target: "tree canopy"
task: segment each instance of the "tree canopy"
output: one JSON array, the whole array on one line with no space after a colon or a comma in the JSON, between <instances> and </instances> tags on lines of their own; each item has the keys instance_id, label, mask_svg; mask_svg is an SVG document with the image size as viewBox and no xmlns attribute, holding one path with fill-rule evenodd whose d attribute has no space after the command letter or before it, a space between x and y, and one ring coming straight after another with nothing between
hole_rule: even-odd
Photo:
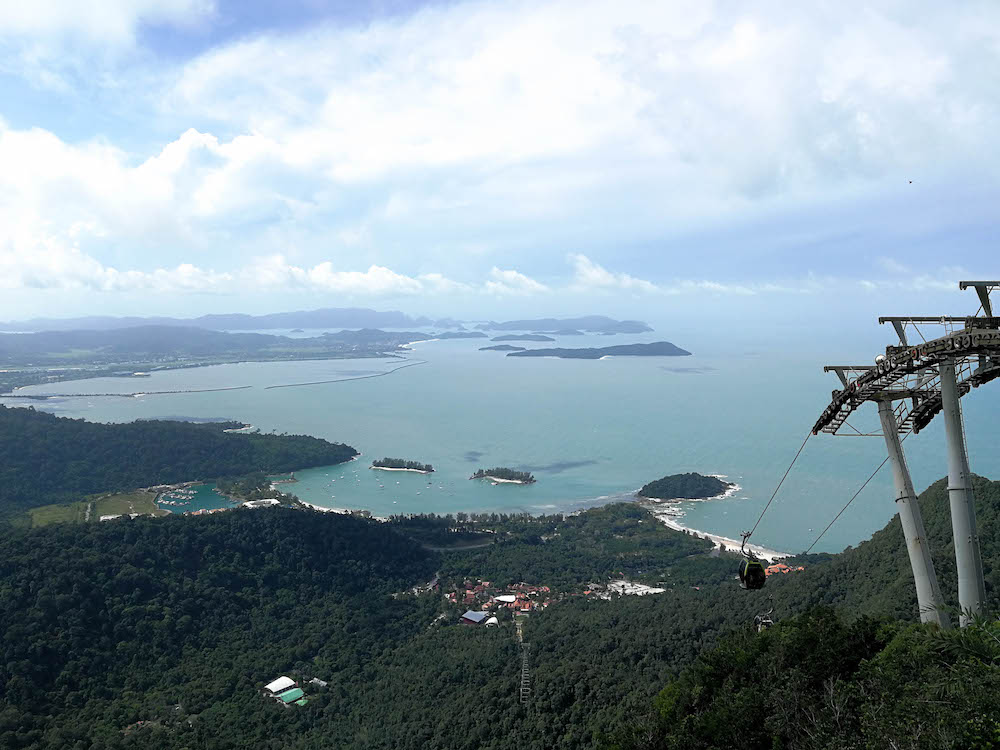
<instances>
[{"instance_id":1,"label":"tree canopy","mask_svg":"<svg viewBox=\"0 0 1000 750\"><path fill-rule=\"evenodd\" d=\"M253 472L276 473L343 462L359 454L350 446L303 435L225 434L227 423L194 423L171 421L140 421L123 424L104 424L59 417L32 409L0 407L0 498L0 516L51 503L74 501L98 492L126 491L140 487L225 476L242 476Z\"/></svg>"}]
</instances>

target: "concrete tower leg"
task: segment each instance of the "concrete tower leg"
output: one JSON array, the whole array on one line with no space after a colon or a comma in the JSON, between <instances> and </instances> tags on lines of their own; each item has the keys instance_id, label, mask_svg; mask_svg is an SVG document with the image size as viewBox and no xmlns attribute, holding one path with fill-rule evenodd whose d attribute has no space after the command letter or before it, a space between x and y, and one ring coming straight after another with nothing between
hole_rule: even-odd
<instances>
[{"instance_id":1,"label":"concrete tower leg","mask_svg":"<svg viewBox=\"0 0 1000 750\"><path fill-rule=\"evenodd\" d=\"M950 628L950 621L943 608L943 602L934 569L919 508L897 430L897 424L890 400L880 400L878 404L879 415L893 473L896 495L896 504L900 518L915 583L921 622L934 623L945 629Z\"/></svg>"},{"instance_id":2,"label":"concrete tower leg","mask_svg":"<svg viewBox=\"0 0 1000 750\"><path fill-rule=\"evenodd\" d=\"M964 438L964 433L954 361L939 365L948 459L948 488L958 576L958 589L960 609L960 626L965 627L973 616L981 612L985 594L983 570L977 527L970 472Z\"/></svg>"}]
</instances>

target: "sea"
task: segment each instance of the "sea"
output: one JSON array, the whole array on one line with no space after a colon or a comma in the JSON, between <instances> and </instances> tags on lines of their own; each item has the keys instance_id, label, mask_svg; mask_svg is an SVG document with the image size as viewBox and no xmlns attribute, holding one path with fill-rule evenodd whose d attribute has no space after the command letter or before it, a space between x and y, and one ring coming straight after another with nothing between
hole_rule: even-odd
<instances>
[{"instance_id":1,"label":"sea","mask_svg":"<svg viewBox=\"0 0 1000 750\"><path fill-rule=\"evenodd\" d=\"M307 434L349 444L363 453L355 462L294 472L297 481L282 488L319 507L369 510L375 516L418 513L499 512L554 513L635 499L635 491L648 481L684 471L719 475L739 486L729 497L677 503L675 521L687 528L734 538L760 520L752 541L769 549L795 554L809 547L886 456L881 437L812 436L763 518L759 516L839 381L822 371L830 356L714 346L727 354L699 353L683 357L615 357L593 360L506 357L504 352L479 351L491 341L481 338L416 341L401 358L241 363L154 372L148 377L90 379L23 388L19 394L62 394L45 400L0 399L10 406L32 406L63 416L105 422L163 418L231 419L250 424L263 433ZM813 549L836 552L867 539L896 513L888 466L879 472ZM970 463L974 473L1000 479L1000 388L984 387L963 398ZM941 418L904 444L917 492L948 472ZM594 347L669 339L688 350L697 348L658 332L638 335L554 337L557 342L522 346ZM497 484L468 478L477 469L504 466L531 471L538 481L533 485ZM372 471L370 461L383 456L432 463L434 474ZM851 421L860 432L878 432L874 405ZM207 486L198 493L197 508L229 505ZM323 331L266 331L288 335L315 335Z\"/></svg>"}]
</instances>

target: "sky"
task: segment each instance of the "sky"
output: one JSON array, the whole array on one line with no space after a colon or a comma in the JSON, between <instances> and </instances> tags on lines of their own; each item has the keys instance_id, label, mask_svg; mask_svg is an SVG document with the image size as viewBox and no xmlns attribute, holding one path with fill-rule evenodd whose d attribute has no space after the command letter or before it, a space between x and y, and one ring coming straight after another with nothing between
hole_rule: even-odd
<instances>
[{"instance_id":1,"label":"sky","mask_svg":"<svg viewBox=\"0 0 1000 750\"><path fill-rule=\"evenodd\" d=\"M476 319L594 313L666 321L826 332L836 325L872 325L876 314L973 313L974 301L956 291L958 279L1000 278L997 205L1000 198L1000 5L994 2L729 2L720 0L468 2L266 0L0 0L0 319L91 314L197 314L359 306Z\"/></svg>"}]
</instances>

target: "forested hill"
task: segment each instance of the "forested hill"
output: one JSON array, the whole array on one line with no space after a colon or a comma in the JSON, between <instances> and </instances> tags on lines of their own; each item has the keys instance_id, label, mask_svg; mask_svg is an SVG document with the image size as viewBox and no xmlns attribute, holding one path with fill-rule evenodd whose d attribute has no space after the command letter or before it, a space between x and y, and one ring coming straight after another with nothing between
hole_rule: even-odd
<instances>
[{"instance_id":1,"label":"forested hill","mask_svg":"<svg viewBox=\"0 0 1000 750\"><path fill-rule=\"evenodd\" d=\"M698 499L711 498L721 495L734 486L714 476L707 476L691 472L689 473L670 475L648 483L639 490L637 495L642 498L667 500L676 499Z\"/></svg>"},{"instance_id":2,"label":"forested hill","mask_svg":"<svg viewBox=\"0 0 1000 750\"><path fill-rule=\"evenodd\" d=\"M894 516L885 528L875 533L872 538L837 555L813 555L799 560L807 566L805 575L788 577L777 582L774 595L798 602L801 607L817 604L836 605L850 612L886 615L909 621L916 621L917 607L910 565L898 516ZM926 533L937 575L946 603L957 607L957 577L946 479L940 479L918 496ZM992 612L1000 608L1000 483L973 475L978 527L986 581L987 600Z\"/></svg>"},{"instance_id":3,"label":"forested hill","mask_svg":"<svg viewBox=\"0 0 1000 750\"><path fill-rule=\"evenodd\" d=\"M190 480L240 475L258 471L276 473L343 462L358 455L354 447L307 436L228 434L223 431L229 425L216 423L197 424L168 421L141 421L123 424L103 424L59 417L29 408L0 408L0 515L52 503L77 500L86 495Z\"/></svg>"},{"instance_id":4,"label":"forested hill","mask_svg":"<svg viewBox=\"0 0 1000 750\"><path fill-rule=\"evenodd\" d=\"M176 516L8 531L0 540L0 747L69 750L88 748L290 748L325 716L349 735L356 703L368 709L384 697L377 692L361 701L351 694L367 689L373 663L385 650L426 629L433 617L435 601L425 598L392 599L391 594L434 576L434 557L385 526L347 516L277 508L236 511L198 518ZM281 706L261 695L260 686L287 672L303 683L315 676L331 684L328 691L315 690L306 711ZM345 736L326 736L321 747L343 747ZM400 687L409 670L399 670Z\"/></svg>"},{"instance_id":5,"label":"forested hill","mask_svg":"<svg viewBox=\"0 0 1000 750\"><path fill-rule=\"evenodd\" d=\"M804 571L770 578L763 592L742 591L735 579L736 555L712 556L709 543L663 527L636 503L586 511L569 519L498 516L396 519L390 524L290 508L235 510L211 516L129 520L8 530L0 544L0 748L310 749L314 747L490 750L606 747L615 740L634 748L876 747L924 705L924 725L948 713L951 728L984 712L977 699L1000 691L1000 657L988 642L926 639L918 625L902 538L895 523L852 551L806 558ZM498 609L498 628L459 625L478 580L487 578L502 587L523 582L549 587L550 606L534 610L522 629L529 647L531 701L520 704L521 652L509 609ZM995 612L1000 484L975 479L990 610ZM939 546L950 533L942 482L922 494L926 523L946 597L955 600L949 549ZM310 703L286 708L261 695L260 686L283 673L306 685ZM602 599L584 594L594 584L646 578L663 593ZM747 632L754 615L773 609L776 630L760 638ZM937 742L946 735L929 733L899 747L975 747ZM396 529L449 549L434 552L397 533ZM904 621L870 622L864 615L899 612ZM415 594L413 587L438 579L444 589ZM937 683L947 687L947 705L932 703ZM838 716L854 742L837 744ZM837 613L808 611L822 601L837 605ZM453 604L443 594L456 588L463 596ZM802 726L825 742L809 744Z\"/></svg>"}]
</instances>

